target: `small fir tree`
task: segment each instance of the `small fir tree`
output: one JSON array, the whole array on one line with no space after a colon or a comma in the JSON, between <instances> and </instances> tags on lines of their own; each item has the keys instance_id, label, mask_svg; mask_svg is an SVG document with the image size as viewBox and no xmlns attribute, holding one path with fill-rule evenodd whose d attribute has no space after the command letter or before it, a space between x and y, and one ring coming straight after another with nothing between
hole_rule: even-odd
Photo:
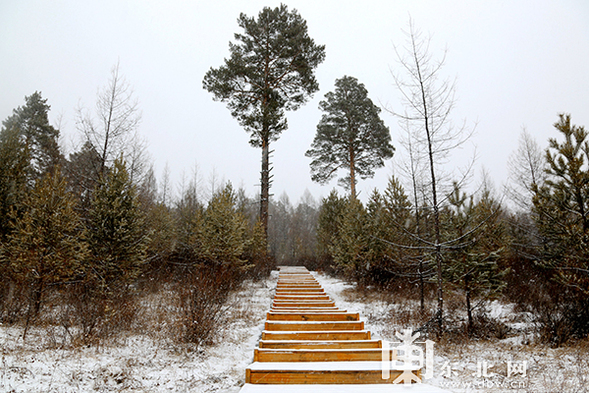
<instances>
[{"instance_id":1,"label":"small fir tree","mask_svg":"<svg viewBox=\"0 0 589 393\"><path fill-rule=\"evenodd\" d=\"M114 285L120 285L125 286L138 276L145 260L148 237L144 225L145 221L144 216L139 207L135 189L130 180L123 160L120 158L114 161L114 166L108 172L107 176L102 179L93 197L90 215L88 242L91 256L87 274L99 283L100 288L107 291L112 290Z\"/></svg>"},{"instance_id":2,"label":"small fir tree","mask_svg":"<svg viewBox=\"0 0 589 393\"><path fill-rule=\"evenodd\" d=\"M75 197L66 191L66 182L56 167L55 172L37 181L35 186L22 202L25 209L22 216L13 216L14 228L2 253L3 263L8 263L11 272L17 280L31 287L31 302L27 321L38 314L42 304L44 291L50 286L67 282L80 274L82 264L87 255L86 245L83 241L84 231L81 221L75 210Z\"/></svg>"}]
</instances>

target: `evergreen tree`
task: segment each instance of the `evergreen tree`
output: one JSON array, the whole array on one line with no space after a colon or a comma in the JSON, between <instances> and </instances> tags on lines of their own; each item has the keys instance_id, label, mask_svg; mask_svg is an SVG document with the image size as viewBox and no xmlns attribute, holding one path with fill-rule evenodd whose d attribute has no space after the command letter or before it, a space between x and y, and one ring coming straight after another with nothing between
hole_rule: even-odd
<instances>
[{"instance_id":1,"label":"evergreen tree","mask_svg":"<svg viewBox=\"0 0 589 393\"><path fill-rule=\"evenodd\" d=\"M373 177L375 169L384 166L384 160L392 158L394 149L390 142L391 138L389 130L379 116L380 110L368 97L366 87L353 77L345 76L335 81L335 92L330 92L325 95L326 100L320 102L319 107L324 113L317 127L317 132L310 150L305 155L314 159L311 163L312 180L323 184L332 179L340 168L347 170L348 174L340 180L340 184L351 190L351 195L356 197L356 189L357 177L364 179Z\"/></svg>"},{"instance_id":2,"label":"evergreen tree","mask_svg":"<svg viewBox=\"0 0 589 393\"><path fill-rule=\"evenodd\" d=\"M361 202L356 198L350 196L346 201L345 210L341 219L337 234L337 241L329 248L337 267L343 271L348 277L355 280L360 285L364 285L366 276L370 266L368 223L368 217L365 209Z\"/></svg>"},{"instance_id":3,"label":"evergreen tree","mask_svg":"<svg viewBox=\"0 0 589 393\"><path fill-rule=\"evenodd\" d=\"M269 159L270 151L269 145L278 139L287 126L284 110L297 110L319 88L313 71L325 58L325 47L317 45L308 35L306 22L295 10L289 11L286 5L282 4L274 9L266 7L260 12L257 19L241 14L237 23L245 31L241 34L235 34L236 43L229 43L230 58L225 60L225 64L217 68L211 68L206 74L203 81L203 87L214 95L215 100L226 102L233 115L251 136L250 141L251 145L262 149L261 188L260 203L260 218L267 237L268 221L269 192L271 180Z\"/></svg>"},{"instance_id":4,"label":"evergreen tree","mask_svg":"<svg viewBox=\"0 0 589 393\"><path fill-rule=\"evenodd\" d=\"M59 131L49 124L48 115L50 107L47 103L47 99L43 99L40 92L35 92L31 96L25 97L26 104L13 110L13 115L3 121L3 127L0 133L3 134L7 132L16 131L27 146L30 156L29 175L31 179L38 179L54 171L56 167L62 163L63 157L60 151L58 142L59 138Z\"/></svg>"},{"instance_id":5,"label":"evergreen tree","mask_svg":"<svg viewBox=\"0 0 589 393\"><path fill-rule=\"evenodd\" d=\"M70 154L65 167L65 172L67 176L70 189L79 199L78 208L81 214L85 217L91 209L93 193L99 184L101 176L101 168L102 162L98 153L90 143L86 142L79 151Z\"/></svg>"},{"instance_id":6,"label":"evergreen tree","mask_svg":"<svg viewBox=\"0 0 589 393\"><path fill-rule=\"evenodd\" d=\"M11 212L15 213L22 210L22 203L28 191L27 183L28 179L27 173L30 157L29 150L24 142L20 137L20 132L16 129L12 128L4 130L0 133L0 244L5 241L12 228L10 222L10 216Z\"/></svg>"},{"instance_id":7,"label":"evergreen tree","mask_svg":"<svg viewBox=\"0 0 589 393\"><path fill-rule=\"evenodd\" d=\"M505 243L505 229L500 219L500 206L490 195L489 190L484 190L481 198L475 204L473 197L469 197L460 190L459 186L455 183L453 192L448 198L450 209L444 209L445 233L450 239L455 239L448 246L447 256L445 266L445 276L447 281L456 288L463 290L465 298L468 323L467 327L470 332L473 326L473 306L472 302L475 298L490 299L498 296L505 285L504 276L509 272L499 267L498 262Z\"/></svg>"},{"instance_id":8,"label":"evergreen tree","mask_svg":"<svg viewBox=\"0 0 589 393\"><path fill-rule=\"evenodd\" d=\"M202 258L205 262L214 266L221 266L237 270L245 265L245 261L243 256L249 245L249 239L246 238L247 232L247 222L244 216L237 210L236 203L236 198L232 187L229 183L221 191L214 195L203 214L202 227L202 246L200 252Z\"/></svg>"},{"instance_id":9,"label":"evergreen tree","mask_svg":"<svg viewBox=\"0 0 589 393\"><path fill-rule=\"evenodd\" d=\"M541 263L553 273L553 277L568 290L586 299L589 294L589 153L588 133L584 127L572 125L570 115L560 114L558 123L553 124L565 141L560 142L555 138L549 139L549 147L546 152L548 167L546 171L548 177L543 185L535 185L533 201L536 223L543 240L543 254Z\"/></svg>"},{"instance_id":10,"label":"evergreen tree","mask_svg":"<svg viewBox=\"0 0 589 393\"><path fill-rule=\"evenodd\" d=\"M2 252L2 263L9 265L9 272L19 281L31 287L31 304L29 310L29 317L37 315L42 305L43 294L48 286L66 282L80 274L81 266L87 255L86 245L83 241L84 232L82 223L74 209L75 197L66 191L66 184L57 167L55 172L37 181L35 186L24 200L25 211L21 217L13 217L14 228Z\"/></svg>"},{"instance_id":11,"label":"evergreen tree","mask_svg":"<svg viewBox=\"0 0 589 393\"><path fill-rule=\"evenodd\" d=\"M100 289L107 293L119 285L123 287L137 277L145 260L148 237L144 226L145 218L139 207L139 203L136 194L135 188L131 183L123 159L119 158L114 163L113 167L101 181L93 196L88 232L88 243L91 254L90 261L87 271L88 277L98 282Z\"/></svg>"},{"instance_id":12,"label":"evergreen tree","mask_svg":"<svg viewBox=\"0 0 589 393\"><path fill-rule=\"evenodd\" d=\"M365 232L367 236L367 244L368 250L367 263L366 267L370 275L369 279L385 285L392 272L396 270L391 264L391 256L386 244L380 239L387 239L391 238L392 227L387 212L383 196L375 189L370 196L366 206L366 215L367 215Z\"/></svg>"},{"instance_id":13,"label":"evergreen tree","mask_svg":"<svg viewBox=\"0 0 589 393\"><path fill-rule=\"evenodd\" d=\"M339 237L340 227L346 207L346 199L339 197L336 190L332 190L328 197L323 199L319 211L317 226L317 251L320 259L325 266L333 261L331 250L337 242Z\"/></svg>"}]
</instances>

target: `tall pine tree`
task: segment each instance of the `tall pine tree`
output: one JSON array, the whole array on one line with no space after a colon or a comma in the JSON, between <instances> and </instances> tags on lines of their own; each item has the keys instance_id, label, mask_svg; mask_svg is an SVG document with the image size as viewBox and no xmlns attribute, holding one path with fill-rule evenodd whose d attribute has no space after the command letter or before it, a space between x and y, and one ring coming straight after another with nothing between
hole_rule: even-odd
<instances>
[{"instance_id":1,"label":"tall pine tree","mask_svg":"<svg viewBox=\"0 0 589 393\"><path fill-rule=\"evenodd\" d=\"M268 212L271 180L270 171L270 144L278 139L283 131L288 128L284 110L297 110L319 87L314 75L314 70L325 58L325 46L316 45L308 35L306 22L296 10L289 11L286 5L282 4L274 9L266 7L260 12L257 19L242 13L237 21L244 33L235 34L236 43L229 43L230 56L221 67L210 69L205 75L202 86L214 95L215 100L226 102L232 114L251 136L250 141L251 145L262 149L261 189L260 200L260 220L267 237L268 227Z\"/></svg>"},{"instance_id":2,"label":"tall pine tree","mask_svg":"<svg viewBox=\"0 0 589 393\"><path fill-rule=\"evenodd\" d=\"M320 102L319 107L324 113L317 127L317 132L311 148L306 152L306 156L313 158L311 164L312 180L323 184L332 179L340 168L347 171L347 175L340 180L340 184L350 190L352 196L356 198L356 185L358 178L366 179L373 177L375 169L384 166L384 160L392 158L394 149L390 142L391 138L389 130L379 116L380 110L368 97L366 87L353 77L345 76L335 81L336 88L334 92L330 92L325 95L325 100Z\"/></svg>"}]
</instances>

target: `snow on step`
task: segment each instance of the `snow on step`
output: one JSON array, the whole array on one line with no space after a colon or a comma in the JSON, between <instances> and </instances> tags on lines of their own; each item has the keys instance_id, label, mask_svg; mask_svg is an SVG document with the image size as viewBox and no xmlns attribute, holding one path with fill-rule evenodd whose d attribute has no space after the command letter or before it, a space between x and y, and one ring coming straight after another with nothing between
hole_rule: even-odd
<instances>
[{"instance_id":1,"label":"snow on step","mask_svg":"<svg viewBox=\"0 0 589 393\"><path fill-rule=\"evenodd\" d=\"M410 371L418 377L422 371L416 366L392 366L390 379L382 379L382 342L371 339L370 331L364 329L364 322L360 320L358 313L350 313L337 307L314 277L303 267L281 267L275 295L258 348L254 351L254 361L246 370L246 384L241 392L276 392L279 388L282 393L304 390L299 385L305 384L304 392L322 392L326 391L341 392L396 392L398 388L391 385L404 371ZM402 386L403 392L443 392L427 385L422 386L428 390L416 390L411 387ZM396 351L392 350L389 357L396 359Z\"/></svg>"},{"instance_id":2,"label":"snow on step","mask_svg":"<svg viewBox=\"0 0 589 393\"><path fill-rule=\"evenodd\" d=\"M410 386L386 384L358 384L336 385L332 384L310 385L305 385L304 390L298 385L283 385L261 384L252 384L246 383L239 393L301 393L302 390L305 393L450 393L449 391L441 389L437 387L425 384L414 384Z\"/></svg>"}]
</instances>

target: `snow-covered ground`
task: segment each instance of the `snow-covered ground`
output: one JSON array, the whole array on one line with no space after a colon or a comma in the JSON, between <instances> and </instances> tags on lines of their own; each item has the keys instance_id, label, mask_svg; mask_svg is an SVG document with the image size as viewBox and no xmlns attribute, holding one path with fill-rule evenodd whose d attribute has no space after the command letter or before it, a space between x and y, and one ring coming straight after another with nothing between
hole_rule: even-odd
<instances>
[{"instance_id":1,"label":"snow-covered ground","mask_svg":"<svg viewBox=\"0 0 589 393\"><path fill-rule=\"evenodd\" d=\"M531 316L525 313L516 313L512 305L505 305L498 301L494 301L486 305L489 316L497 319L510 329L505 338L483 341L443 342L434 344L434 377L425 381L429 384L455 392L486 392L490 393L507 392L589 392L589 341L583 341L571 347L551 348L535 343ZM406 315L412 310L418 310L419 304L403 300L395 301L386 296L359 293L353 286L338 279L315 273L315 276L340 308L359 313L366 321L366 328L372 331L373 338L399 342L394 333L409 328L414 330L420 327L408 325L405 321L411 321Z\"/></svg>"},{"instance_id":2,"label":"snow-covered ground","mask_svg":"<svg viewBox=\"0 0 589 393\"><path fill-rule=\"evenodd\" d=\"M55 344L57 331L31 329L25 343L19 338L23 333L20 328L0 326L0 392L210 392L233 393L239 392L245 380L245 368L252 362L253 351L260 337L276 286L277 272L267 280L255 283L248 282L230 299L234 306L228 315L216 344L198 352L156 334L133 335L120 340L116 346L61 348ZM454 392L589 392L589 342L579 343L574 347L553 349L534 344L533 335L528 332L531 323L528 316L516 313L511 306L495 302L488 305L491 316L499 319L512 328L506 338L489 341L474 341L459 343L435 343L434 377L426 383ZM374 338L396 341L395 332L404 328L418 328L405 325L408 310L417 309L418 304L410 304L406 301L392 301L387 297L360 293L352 286L338 279L314 273L325 289L339 307L361 314ZM511 362L511 376L507 378L507 361ZM427 392L426 385L417 390ZM405 391L413 393L417 389L413 388ZM363 392L373 391L364 386ZM525 376L523 366L526 361Z\"/></svg>"},{"instance_id":3,"label":"snow-covered ground","mask_svg":"<svg viewBox=\"0 0 589 393\"><path fill-rule=\"evenodd\" d=\"M81 392L229 392L238 392L245 381L245 368L252 362L254 349L261 335L267 311L270 306L276 284L277 274L273 274L270 279L256 283L248 282L230 300L234 305L226 319L216 344L199 352L191 351L190 346L177 345L171 340L163 340L148 334L130 336L115 346L56 349L51 336L47 331L31 330L25 343L20 338L23 329L0 326L0 392L54 392L58 393Z\"/></svg>"}]
</instances>

